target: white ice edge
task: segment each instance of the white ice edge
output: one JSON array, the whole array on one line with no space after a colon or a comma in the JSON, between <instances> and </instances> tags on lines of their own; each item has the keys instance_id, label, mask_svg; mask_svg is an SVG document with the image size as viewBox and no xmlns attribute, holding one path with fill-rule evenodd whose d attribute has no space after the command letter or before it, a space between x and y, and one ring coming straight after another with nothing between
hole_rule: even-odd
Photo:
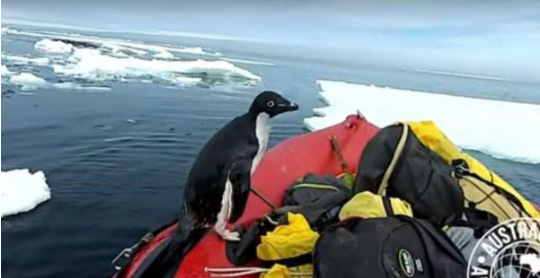
<instances>
[{"instance_id":1,"label":"white ice edge","mask_svg":"<svg viewBox=\"0 0 540 278\"><path fill-rule=\"evenodd\" d=\"M48 39L44 39L39 41L34 45L34 46L36 50L43 52L55 54L65 54L70 53L73 51L73 47L71 44L65 43L61 41L57 41Z\"/></svg>"},{"instance_id":2,"label":"white ice edge","mask_svg":"<svg viewBox=\"0 0 540 278\"><path fill-rule=\"evenodd\" d=\"M438 75L442 75L458 77L477 79L491 80L498 81L507 81L511 82L512 80L511 79L493 76L480 75L461 73L456 72L440 71L423 69L418 69L414 68L409 70L416 72Z\"/></svg>"},{"instance_id":3,"label":"white ice edge","mask_svg":"<svg viewBox=\"0 0 540 278\"><path fill-rule=\"evenodd\" d=\"M417 121L432 120L445 132L450 139L463 149L476 150L498 158L536 164L540 164L540 149L537 144L540 140L540 126L537 121L540 117L540 105L446 95L423 92L380 87L325 80L319 80L320 96L328 106L314 109L315 116L304 119L304 126L310 130L318 130L342 122L348 114L355 114L358 110L371 122L380 127L384 127L397 121Z\"/></svg>"},{"instance_id":4,"label":"white ice edge","mask_svg":"<svg viewBox=\"0 0 540 278\"><path fill-rule=\"evenodd\" d=\"M33 91L39 89L53 88L65 90L72 90L95 91L107 91L111 89L109 87L93 86L85 86L78 84L70 82L56 83L52 84L48 82L44 79L29 72L22 72L18 74L11 73L9 80L9 83L16 85L20 87L22 91Z\"/></svg>"},{"instance_id":5,"label":"white ice edge","mask_svg":"<svg viewBox=\"0 0 540 278\"><path fill-rule=\"evenodd\" d=\"M275 65L275 64L268 62L257 61L241 59L231 58L226 58L224 57L219 59L227 61L229 61L229 62L246 64L259 65L271 66Z\"/></svg>"},{"instance_id":6,"label":"white ice edge","mask_svg":"<svg viewBox=\"0 0 540 278\"><path fill-rule=\"evenodd\" d=\"M206 72L221 75L225 77L240 77L252 80L260 80L260 77L244 69L240 68L229 62L221 61L191 60L193 61L170 60L154 59L150 60L133 57L126 58L122 58L106 55L97 49L83 48L75 48L73 54L67 59L67 63L60 64L53 64L52 66L55 73L68 76L98 80L111 80L120 77L132 77L151 76L168 80L176 78L175 74L185 74Z\"/></svg>"},{"instance_id":7,"label":"white ice edge","mask_svg":"<svg viewBox=\"0 0 540 278\"><path fill-rule=\"evenodd\" d=\"M46 176L41 170L31 174L28 169L16 169L18 170L2 171L0 175L1 201L1 217L30 211L35 208L39 204L48 200L51 198L51 192L46 180Z\"/></svg>"},{"instance_id":8,"label":"white ice edge","mask_svg":"<svg viewBox=\"0 0 540 278\"><path fill-rule=\"evenodd\" d=\"M27 57L2 53L1 56L2 60L7 60L10 64L15 65L30 65L45 66L49 65L50 61L48 58L44 57Z\"/></svg>"},{"instance_id":9,"label":"white ice edge","mask_svg":"<svg viewBox=\"0 0 540 278\"><path fill-rule=\"evenodd\" d=\"M1 76L4 77L8 77L14 74L6 65L2 65L1 68Z\"/></svg>"},{"instance_id":10,"label":"white ice edge","mask_svg":"<svg viewBox=\"0 0 540 278\"><path fill-rule=\"evenodd\" d=\"M10 83L21 87L21 90L26 91L35 90L38 88L42 88L48 86L48 82L42 78L35 75L31 73L26 72L22 72L16 75L12 75L9 80Z\"/></svg>"},{"instance_id":11,"label":"white ice edge","mask_svg":"<svg viewBox=\"0 0 540 278\"><path fill-rule=\"evenodd\" d=\"M164 51L166 50L159 52L153 55L154 58L169 60L167 59L173 59L176 57L173 54L168 51Z\"/></svg>"}]
</instances>

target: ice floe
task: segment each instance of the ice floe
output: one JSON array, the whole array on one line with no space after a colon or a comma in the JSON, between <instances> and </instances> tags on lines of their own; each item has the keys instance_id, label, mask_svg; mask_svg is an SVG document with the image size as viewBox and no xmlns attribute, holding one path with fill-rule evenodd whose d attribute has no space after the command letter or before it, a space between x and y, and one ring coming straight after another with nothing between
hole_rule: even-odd
<instances>
[{"instance_id":1,"label":"ice floe","mask_svg":"<svg viewBox=\"0 0 540 278\"><path fill-rule=\"evenodd\" d=\"M33 91L39 89L53 88L57 89L66 90L93 91L109 91L111 87L99 86L87 86L79 84L72 82L60 82L52 84L44 79L29 72L22 72L18 74L11 73L10 77L8 82L12 84L20 87L22 91Z\"/></svg>"},{"instance_id":2,"label":"ice floe","mask_svg":"<svg viewBox=\"0 0 540 278\"><path fill-rule=\"evenodd\" d=\"M2 65L1 70L1 76L4 77L8 77L14 74L13 72L9 70L10 69L6 67L8 66Z\"/></svg>"},{"instance_id":3,"label":"ice floe","mask_svg":"<svg viewBox=\"0 0 540 278\"><path fill-rule=\"evenodd\" d=\"M30 90L34 90L38 88L43 87L48 85L48 82L42 78L35 75L31 73L25 72L21 72L20 74L14 75L10 77L9 82L15 85L21 86L21 90L26 91Z\"/></svg>"},{"instance_id":4,"label":"ice floe","mask_svg":"<svg viewBox=\"0 0 540 278\"><path fill-rule=\"evenodd\" d=\"M48 58L44 57L27 57L2 53L1 58L9 63L9 64L14 65L30 65L45 66L49 65L50 61Z\"/></svg>"},{"instance_id":5,"label":"ice floe","mask_svg":"<svg viewBox=\"0 0 540 278\"><path fill-rule=\"evenodd\" d=\"M76 83L70 82L58 82L60 83L55 83L51 86L57 89L68 90L92 91L110 91L111 89L110 87L98 86L84 86Z\"/></svg>"},{"instance_id":6,"label":"ice floe","mask_svg":"<svg viewBox=\"0 0 540 278\"><path fill-rule=\"evenodd\" d=\"M221 60L229 61L230 62L246 64L259 65L272 66L275 64L268 62L257 61L241 59L227 58L221 58Z\"/></svg>"},{"instance_id":7,"label":"ice floe","mask_svg":"<svg viewBox=\"0 0 540 278\"><path fill-rule=\"evenodd\" d=\"M173 59L175 56L169 52L167 51L162 51L160 52L155 54L154 57L154 58L163 59Z\"/></svg>"},{"instance_id":8,"label":"ice floe","mask_svg":"<svg viewBox=\"0 0 540 278\"><path fill-rule=\"evenodd\" d=\"M130 51L135 53L139 55L143 55L149 53L147 52L152 52L156 54L167 52L205 56L220 56L221 54L217 52L209 52L204 50L200 47L180 47L148 44L139 42L135 42L118 40L113 39L91 38L84 38L83 40L100 44L107 48L115 49L118 51ZM75 40L80 40L82 38L78 38Z\"/></svg>"},{"instance_id":9,"label":"ice floe","mask_svg":"<svg viewBox=\"0 0 540 278\"><path fill-rule=\"evenodd\" d=\"M174 80L180 85L194 85L199 83L203 81L202 80L201 78L193 77L178 77Z\"/></svg>"},{"instance_id":10,"label":"ice floe","mask_svg":"<svg viewBox=\"0 0 540 278\"><path fill-rule=\"evenodd\" d=\"M65 43L61 41L57 41L48 39L44 39L37 42L36 42L35 46L34 46L36 50L49 53L58 54L63 54L70 53L73 51L73 47L71 44Z\"/></svg>"},{"instance_id":11,"label":"ice floe","mask_svg":"<svg viewBox=\"0 0 540 278\"><path fill-rule=\"evenodd\" d=\"M197 85L208 86L233 85L250 85L261 80L260 77L247 70L237 66L232 61L216 60L220 53L208 51L200 47L189 47L150 43L66 33L18 30L13 28L4 28L1 33L18 36L28 36L38 38L34 45L39 54L47 57L32 57L18 56L11 53L2 53L2 59L7 65L40 66L51 67L57 78L69 82L80 82L93 83L106 81L159 83L165 86L193 86ZM62 84L55 84L48 87L78 89L81 87ZM214 56L208 59L196 59L192 55L205 56ZM258 63L238 60L238 63ZM24 69L39 72L30 67Z\"/></svg>"},{"instance_id":12,"label":"ice floe","mask_svg":"<svg viewBox=\"0 0 540 278\"><path fill-rule=\"evenodd\" d=\"M411 69L411 71L422 73L432 74L437 75L442 75L458 77L476 79L494 80L497 81L507 81L511 82L512 80L510 79L492 76L479 75L469 74L460 73L454 72L440 71L421 69Z\"/></svg>"},{"instance_id":13,"label":"ice floe","mask_svg":"<svg viewBox=\"0 0 540 278\"><path fill-rule=\"evenodd\" d=\"M540 163L540 149L537 144L540 140L540 126L537 121L540 117L540 105L445 95L348 83L322 80L318 82L321 99L328 106L314 109L315 116L304 120L305 127L311 130L318 130L343 121L348 114L355 114L358 110L371 122L381 127L391 124L397 121L415 121L432 120L457 144L464 149L475 150L500 158L535 164Z\"/></svg>"},{"instance_id":14,"label":"ice floe","mask_svg":"<svg viewBox=\"0 0 540 278\"><path fill-rule=\"evenodd\" d=\"M27 169L15 169L17 170L5 171L7 172L2 171L0 175L1 201L1 217L7 216L29 211L35 208L39 204L48 200L51 198L51 192L46 180L45 174L41 171L39 171L32 173Z\"/></svg>"},{"instance_id":15,"label":"ice floe","mask_svg":"<svg viewBox=\"0 0 540 278\"><path fill-rule=\"evenodd\" d=\"M99 49L80 48L76 48L74 52L66 61L66 63L61 63L52 65L54 72L61 75L94 80L118 80L124 78L133 78L149 76L156 78L174 82L178 81L178 74L183 74L187 75L192 74L196 75L201 74L210 75L210 77L235 78L258 81L261 78L244 69L237 67L233 64L225 61L217 61L195 60L190 61L146 59L132 57L126 58L113 57L102 53Z\"/></svg>"}]
</instances>

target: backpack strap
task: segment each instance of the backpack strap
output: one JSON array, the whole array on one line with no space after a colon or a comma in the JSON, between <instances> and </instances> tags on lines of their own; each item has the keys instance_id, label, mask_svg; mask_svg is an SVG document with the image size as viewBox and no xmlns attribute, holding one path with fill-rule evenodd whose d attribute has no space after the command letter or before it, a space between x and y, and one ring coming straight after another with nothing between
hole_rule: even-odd
<instances>
[{"instance_id":1,"label":"backpack strap","mask_svg":"<svg viewBox=\"0 0 540 278\"><path fill-rule=\"evenodd\" d=\"M406 143L409 131L409 126L406 124L402 124L403 128L402 134L396 148L391 161L383 177L377 193L379 195L386 195L386 188L387 190L389 180L392 174Z\"/></svg>"},{"instance_id":2,"label":"backpack strap","mask_svg":"<svg viewBox=\"0 0 540 278\"><path fill-rule=\"evenodd\" d=\"M383 196L381 197L384 208L387 215L388 216L393 216L395 215L394 210L391 203L390 199L387 197Z\"/></svg>"},{"instance_id":3,"label":"backpack strap","mask_svg":"<svg viewBox=\"0 0 540 278\"><path fill-rule=\"evenodd\" d=\"M463 264L466 265L466 260L461 252L442 230L440 230L435 227L430 223L420 219L416 219L405 216L395 216L400 219L411 224L420 234L424 238L422 239L425 243L425 237L429 237L441 247L447 251L448 255L454 258L454 260ZM429 254L429 250L425 249L428 254Z\"/></svg>"},{"instance_id":4,"label":"backpack strap","mask_svg":"<svg viewBox=\"0 0 540 278\"><path fill-rule=\"evenodd\" d=\"M514 208L521 216L532 217L527 211L524 206L518 198L512 194L500 187L492 181L486 179L482 177L474 172L470 170L469 166L465 160L461 159L456 159L452 161L452 166L454 166L456 176L458 179L462 179L473 178L484 183L494 188L495 192L505 197L514 207ZM478 203L469 202L473 207ZM486 195L486 198L491 198L491 195ZM489 171L492 178L493 176L492 171ZM501 211L505 211L502 208Z\"/></svg>"},{"instance_id":5,"label":"backpack strap","mask_svg":"<svg viewBox=\"0 0 540 278\"><path fill-rule=\"evenodd\" d=\"M284 266L290 267L294 267L314 262L313 261L313 257L311 253L307 253L298 256L284 259L268 261L262 261L266 264L272 265L277 264L286 265Z\"/></svg>"}]
</instances>

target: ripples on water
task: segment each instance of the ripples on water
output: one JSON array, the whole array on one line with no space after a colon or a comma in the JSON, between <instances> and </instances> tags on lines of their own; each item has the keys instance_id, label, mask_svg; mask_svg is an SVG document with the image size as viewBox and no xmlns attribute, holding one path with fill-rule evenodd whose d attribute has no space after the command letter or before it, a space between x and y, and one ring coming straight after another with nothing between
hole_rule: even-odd
<instances>
[{"instance_id":1,"label":"ripples on water","mask_svg":"<svg viewBox=\"0 0 540 278\"><path fill-rule=\"evenodd\" d=\"M30 213L4 218L2 222L3 250L2 263L5 277L102 277L111 274L110 261L121 248L130 245L148 230L157 227L172 218L178 209L183 183L192 161L207 139L219 128L233 117L246 111L255 89L244 92L233 98L220 96L227 93L185 89L169 90L150 85L141 87L136 85L118 88L106 94L80 93L65 93L43 90L30 97L14 97L3 101L2 154L3 169L26 168L44 170L52 191L52 199ZM275 121L272 144L303 131L299 115L287 115Z\"/></svg>"}]
</instances>

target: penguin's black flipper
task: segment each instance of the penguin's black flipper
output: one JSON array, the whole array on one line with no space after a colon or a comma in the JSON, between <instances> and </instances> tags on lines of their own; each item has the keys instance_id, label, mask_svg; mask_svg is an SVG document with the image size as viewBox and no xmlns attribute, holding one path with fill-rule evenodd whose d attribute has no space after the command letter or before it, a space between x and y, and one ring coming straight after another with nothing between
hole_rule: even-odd
<instances>
[{"instance_id":1,"label":"penguin's black flipper","mask_svg":"<svg viewBox=\"0 0 540 278\"><path fill-rule=\"evenodd\" d=\"M251 160L241 160L235 162L231 170L229 175L229 179L231 183L233 188L232 201L232 207L231 214L228 221L230 223L235 223L242 215L244 211L246 205L250 190L251 168Z\"/></svg>"}]
</instances>

